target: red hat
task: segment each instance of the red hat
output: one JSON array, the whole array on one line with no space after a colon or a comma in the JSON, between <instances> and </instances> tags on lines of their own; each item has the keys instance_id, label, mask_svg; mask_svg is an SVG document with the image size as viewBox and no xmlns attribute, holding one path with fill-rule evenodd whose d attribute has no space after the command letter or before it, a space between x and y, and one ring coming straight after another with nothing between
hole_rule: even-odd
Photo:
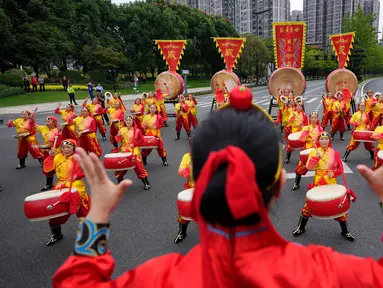
<instances>
[{"instance_id":1,"label":"red hat","mask_svg":"<svg viewBox=\"0 0 383 288\"><path fill-rule=\"evenodd\" d=\"M58 119L56 117L52 116L49 116L45 119L50 120L52 120L54 124L55 127L58 127Z\"/></svg>"},{"instance_id":2,"label":"red hat","mask_svg":"<svg viewBox=\"0 0 383 288\"><path fill-rule=\"evenodd\" d=\"M62 141L61 146L65 146L63 145L69 146L67 145L74 147L74 148L78 147L78 142L76 140L72 139L66 139Z\"/></svg>"}]
</instances>

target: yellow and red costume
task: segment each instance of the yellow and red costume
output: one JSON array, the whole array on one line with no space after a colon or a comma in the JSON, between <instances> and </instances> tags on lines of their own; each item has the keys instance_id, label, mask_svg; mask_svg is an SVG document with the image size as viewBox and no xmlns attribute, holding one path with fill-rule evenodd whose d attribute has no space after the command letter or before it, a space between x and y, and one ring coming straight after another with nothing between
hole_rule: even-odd
<instances>
[{"instance_id":1,"label":"yellow and red costume","mask_svg":"<svg viewBox=\"0 0 383 288\"><path fill-rule=\"evenodd\" d=\"M193 100L186 100L185 102L189 109L189 115L188 113L189 119L189 121L194 128L195 130L198 125L198 121L197 117L198 113L197 108L197 102L194 96L192 99Z\"/></svg>"},{"instance_id":2,"label":"yellow and red costume","mask_svg":"<svg viewBox=\"0 0 383 288\"><path fill-rule=\"evenodd\" d=\"M166 122L168 118L165 104L165 100L163 94L162 94L160 89L156 89L156 95L155 99L156 99L159 105L160 109L158 110L160 114L164 121L165 122Z\"/></svg>"},{"instance_id":3,"label":"yellow and red costume","mask_svg":"<svg viewBox=\"0 0 383 288\"><path fill-rule=\"evenodd\" d=\"M138 149L139 144L143 141L143 136L139 128L131 127L131 128L125 127L121 127L119 133L116 137L116 142L122 142L118 152L125 153L134 153L136 166L134 169L135 175L136 173L137 178L142 179L148 177L148 173L143 164L139 148ZM123 178L127 171L128 170L122 171L115 171L115 175L118 180Z\"/></svg>"},{"instance_id":4,"label":"yellow and red costume","mask_svg":"<svg viewBox=\"0 0 383 288\"><path fill-rule=\"evenodd\" d=\"M116 102L120 103L121 107L124 113L126 110L126 108L121 98L119 97L121 96L112 96L114 97L110 100L107 99L107 106L109 106L113 107ZM105 111L104 112L105 114Z\"/></svg>"},{"instance_id":5,"label":"yellow and red costume","mask_svg":"<svg viewBox=\"0 0 383 288\"><path fill-rule=\"evenodd\" d=\"M158 138L159 142L159 147L157 148L157 152L158 154L161 158L166 157L167 153L162 140L161 135L160 129L164 127L164 122L161 116L157 114L147 114L149 115L145 115L143 121L142 126L145 131L145 135L148 136L153 136ZM149 156L152 151L152 149L146 149L142 151L142 155L146 157Z\"/></svg>"},{"instance_id":6,"label":"yellow and red costume","mask_svg":"<svg viewBox=\"0 0 383 288\"><path fill-rule=\"evenodd\" d=\"M289 129L288 134L297 132L301 131L304 126L308 125L308 118L304 111L290 110L289 113L289 118L288 123L285 127L288 125L290 126L290 131ZM290 147L288 143L287 143L286 147L286 151L291 153L294 149Z\"/></svg>"},{"instance_id":7,"label":"yellow and red costume","mask_svg":"<svg viewBox=\"0 0 383 288\"><path fill-rule=\"evenodd\" d=\"M332 110L333 104L335 101L335 99L331 96L326 96L325 99L322 99L323 111L323 116L321 125L323 128L324 129L326 128L329 121L330 121L330 125L331 127L333 116L333 112Z\"/></svg>"},{"instance_id":8,"label":"yellow and red costume","mask_svg":"<svg viewBox=\"0 0 383 288\"><path fill-rule=\"evenodd\" d=\"M44 157L39 148L35 148L33 147L39 144L36 138L36 125L34 119L29 119L25 120L22 118L18 118L16 119L11 119L7 121L6 126L10 128L15 127L17 134L28 133L28 136L18 138L18 147L17 158L25 160L28 155L28 151L34 159L42 159L38 161L42 161L43 157Z\"/></svg>"},{"instance_id":9,"label":"yellow and red costume","mask_svg":"<svg viewBox=\"0 0 383 288\"><path fill-rule=\"evenodd\" d=\"M180 102L175 105L176 119L176 130L177 134L181 132L182 127L184 127L185 131L190 134L190 130L189 113L189 108L187 104L185 102L184 98L180 97Z\"/></svg>"},{"instance_id":10,"label":"yellow and red costume","mask_svg":"<svg viewBox=\"0 0 383 288\"><path fill-rule=\"evenodd\" d=\"M378 144L376 148L374 160L374 165L372 169L373 170L375 170L380 167L380 166L377 159L377 155L380 150L383 150L383 126L378 126L374 131L372 138L378 140Z\"/></svg>"},{"instance_id":11,"label":"yellow and red costume","mask_svg":"<svg viewBox=\"0 0 383 288\"><path fill-rule=\"evenodd\" d=\"M366 112L356 111L358 112L354 113L350 120L350 124L354 126L354 130L371 130L369 129L371 126L371 122L369 116ZM356 142L353 137L352 137L349 144L346 149L346 150L351 151L355 150L359 146L361 142ZM373 143L369 142L364 142L364 146L367 151L373 151L374 147Z\"/></svg>"},{"instance_id":12,"label":"yellow and red costume","mask_svg":"<svg viewBox=\"0 0 383 288\"><path fill-rule=\"evenodd\" d=\"M158 113L160 113L161 110L160 105L155 96L153 95L155 94L149 94L149 96L146 100L147 110L147 114L150 114L150 107L151 105L155 105Z\"/></svg>"},{"instance_id":13,"label":"yellow and red costume","mask_svg":"<svg viewBox=\"0 0 383 288\"><path fill-rule=\"evenodd\" d=\"M329 147L324 151L320 146L319 148L312 150L310 154L306 165L309 170L314 170L315 172L313 183L309 185L309 189L319 186L332 184L336 184L336 177L342 175L343 171L343 167L339 153L339 152ZM303 216L307 218L311 217L311 216L306 203L301 211ZM340 221L347 221L348 214L345 215L335 219L335 220ZM329 174L331 171L334 175L333 178L330 178ZM317 156L317 151L318 151L321 156Z\"/></svg>"},{"instance_id":14,"label":"yellow and red costume","mask_svg":"<svg viewBox=\"0 0 383 288\"><path fill-rule=\"evenodd\" d=\"M96 124L95 119L91 116L79 116L74 119L73 122L76 126L79 131L80 131L79 142L80 147L82 147L85 151L89 153L91 152L95 153L98 157L100 157L102 153L102 151L97 138L96 131ZM84 130L89 130L89 131L81 133L82 131L86 131Z\"/></svg>"},{"instance_id":15,"label":"yellow and red costume","mask_svg":"<svg viewBox=\"0 0 383 288\"><path fill-rule=\"evenodd\" d=\"M344 133L346 131L345 124L345 120L347 109L346 103L342 100L342 101L337 100L333 102L332 110L333 116L331 129L331 133L335 133L339 130L340 133Z\"/></svg>"},{"instance_id":16,"label":"yellow and red costume","mask_svg":"<svg viewBox=\"0 0 383 288\"><path fill-rule=\"evenodd\" d=\"M289 105L285 105L283 108L282 113L282 123L284 130L284 138L286 142L290 133L291 135L291 129L292 131L291 124L289 121L295 110L295 107Z\"/></svg>"},{"instance_id":17,"label":"yellow and red costume","mask_svg":"<svg viewBox=\"0 0 383 288\"><path fill-rule=\"evenodd\" d=\"M117 142L115 138L118 133L119 129L124 126L124 110L121 108L115 109L117 108L106 108L103 112L109 114L110 120L110 142L113 146L117 148L118 146Z\"/></svg>"},{"instance_id":18,"label":"yellow and red costume","mask_svg":"<svg viewBox=\"0 0 383 288\"><path fill-rule=\"evenodd\" d=\"M131 106L130 112L133 113L133 118L136 125L138 129L139 129L143 132L144 131L141 125L144 117L144 113L145 107L143 103L142 105L142 100L139 98L137 98L135 102L132 107ZM139 101L140 101L140 103L136 103Z\"/></svg>"},{"instance_id":19,"label":"yellow and red costume","mask_svg":"<svg viewBox=\"0 0 383 288\"><path fill-rule=\"evenodd\" d=\"M343 88L342 91L342 98L343 100L346 104L346 113L345 118L347 126L351 125L350 124L351 116L351 105L352 95L350 91L346 88Z\"/></svg>"},{"instance_id":20,"label":"yellow and red costume","mask_svg":"<svg viewBox=\"0 0 383 288\"><path fill-rule=\"evenodd\" d=\"M53 189L57 190L65 188L69 188L71 185L71 180L73 180L72 187L78 191L80 198L80 202L76 214L78 218L84 217L88 214L90 207L90 199L86 191L86 187L84 181L82 180L85 176L79 164L73 159L73 155L67 157L60 153L54 157L55 173L58 180ZM49 220L49 224L52 226L65 224L71 215L69 214L64 216L63 216Z\"/></svg>"},{"instance_id":21,"label":"yellow and red costume","mask_svg":"<svg viewBox=\"0 0 383 288\"><path fill-rule=\"evenodd\" d=\"M60 106L55 109L54 113L57 114L61 115L62 119L63 122L69 124L62 127L62 132L63 139L71 139L76 140L78 139L75 128L75 125L70 123L77 117L74 111L74 106L70 103L71 109L70 111L66 110L67 109L59 110Z\"/></svg>"},{"instance_id":22,"label":"yellow and red costume","mask_svg":"<svg viewBox=\"0 0 383 288\"><path fill-rule=\"evenodd\" d=\"M369 116L370 120L372 120L373 119L372 110L371 104L373 100L372 97L373 96L368 96L368 99L364 100L365 106L366 104L365 111Z\"/></svg>"},{"instance_id":23,"label":"yellow and red costume","mask_svg":"<svg viewBox=\"0 0 383 288\"><path fill-rule=\"evenodd\" d=\"M222 89L223 88L219 88L219 90L218 88L215 94L216 106L217 110L218 109L225 104L225 95Z\"/></svg>"},{"instance_id":24,"label":"yellow and red costume","mask_svg":"<svg viewBox=\"0 0 383 288\"><path fill-rule=\"evenodd\" d=\"M383 102L376 100L372 99L370 104L371 108L372 120L371 118L372 125L372 129L374 129L380 125L382 124L383 105Z\"/></svg>"},{"instance_id":25,"label":"yellow and red costume","mask_svg":"<svg viewBox=\"0 0 383 288\"><path fill-rule=\"evenodd\" d=\"M97 128L100 133L103 137L105 137L106 129L104 125L103 115L104 113L104 108L99 104L95 104L91 103L87 104L87 100L89 99L87 99L83 102L82 107L88 107L91 114L95 120Z\"/></svg>"}]
</instances>

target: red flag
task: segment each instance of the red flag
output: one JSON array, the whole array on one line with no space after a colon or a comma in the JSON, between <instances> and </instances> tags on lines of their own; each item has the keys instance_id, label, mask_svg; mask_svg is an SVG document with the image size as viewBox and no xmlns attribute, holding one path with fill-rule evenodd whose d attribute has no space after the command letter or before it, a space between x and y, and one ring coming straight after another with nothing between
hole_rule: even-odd
<instances>
[{"instance_id":1,"label":"red flag","mask_svg":"<svg viewBox=\"0 0 383 288\"><path fill-rule=\"evenodd\" d=\"M213 38L216 43L219 50L219 51L224 59L226 66L227 71L232 71L233 68L237 62L237 61L240 57L240 53L242 52L242 49L246 40L246 38Z\"/></svg>"},{"instance_id":2,"label":"red flag","mask_svg":"<svg viewBox=\"0 0 383 288\"><path fill-rule=\"evenodd\" d=\"M306 40L306 22L273 22L274 48L275 60L277 68L286 67L291 67L299 69L302 69L304 65L304 56Z\"/></svg>"},{"instance_id":3,"label":"red flag","mask_svg":"<svg viewBox=\"0 0 383 288\"><path fill-rule=\"evenodd\" d=\"M174 71L175 72L177 70L180 63L180 59L182 58L183 52L187 41L185 40L155 40L156 45L157 44L163 58L166 62L168 66L170 71Z\"/></svg>"},{"instance_id":4,"label":"red flag","mask_svg":"<svg viewBox=\"0 0 383 288\"><path fill-rule=\"evenodd\" d=\"M351 32L349 33L333 35L330 36L332 46L337 56L339 64L339 68L342 68L347 67L347 61L349 61L349 55L351 55L351 50L353 47L355 32Z\"/></svg>"}]
</instances>

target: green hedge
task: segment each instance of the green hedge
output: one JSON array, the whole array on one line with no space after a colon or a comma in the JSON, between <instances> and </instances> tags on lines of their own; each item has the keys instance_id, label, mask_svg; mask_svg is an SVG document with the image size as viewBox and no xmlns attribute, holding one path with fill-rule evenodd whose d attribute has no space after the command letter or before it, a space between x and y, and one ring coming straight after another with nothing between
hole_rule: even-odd
<instances>
[{"instance_id":1,"label":"green hedge","mask_svg":"<svg viewBox=\"0 0 383 288\"><path fill-rule=\"evenodd\" d=\"M0 82L3 84L14 87L18 87L23 86L23 78L25 74L25 72L19 69L11 69L7 71L4 74L0 75Z\"/></svg>"},{"instance_id":2,"label":"green hedge","mask_svg":"<svg viewBox=\"0 0 383 288\"><path fill-rule=\"evenodd\" d=\"M0 98L4 98L4 97L20 95L25 93L23 88L15 87L8 87L4 89L1 89L0 92ZM0 87L3 88L5 87Z\"/></svg>"}]
</instances>

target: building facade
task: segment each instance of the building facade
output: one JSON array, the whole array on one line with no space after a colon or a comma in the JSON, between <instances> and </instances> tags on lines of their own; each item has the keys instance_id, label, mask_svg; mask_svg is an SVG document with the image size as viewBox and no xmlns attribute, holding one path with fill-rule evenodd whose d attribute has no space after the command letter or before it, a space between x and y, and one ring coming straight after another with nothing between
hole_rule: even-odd
<instances>
[{"instance_id":1,"label":"building facade","mask_svg":"<svg viewBox=\"0 0 383 288\"><path fill-rule=\"evenodd\" d=\"M295 10L294 9L291 13L290 21L296 22L300 22L303 21L303 11Z\"/></svg>"},{"instance_id":2,"label":"building facade","mask_svg":"<svg viewBox=\"0 0 383 288\"><path fill-rule=\"evenodd\" d=\"M380 1L378 0L365 0L363 4L363 11L366 13L374 13L375 15L375 20L373 24L373 25L377 31L379 31L379 27L380 11Z\"/></svg>"}]
</instances>

